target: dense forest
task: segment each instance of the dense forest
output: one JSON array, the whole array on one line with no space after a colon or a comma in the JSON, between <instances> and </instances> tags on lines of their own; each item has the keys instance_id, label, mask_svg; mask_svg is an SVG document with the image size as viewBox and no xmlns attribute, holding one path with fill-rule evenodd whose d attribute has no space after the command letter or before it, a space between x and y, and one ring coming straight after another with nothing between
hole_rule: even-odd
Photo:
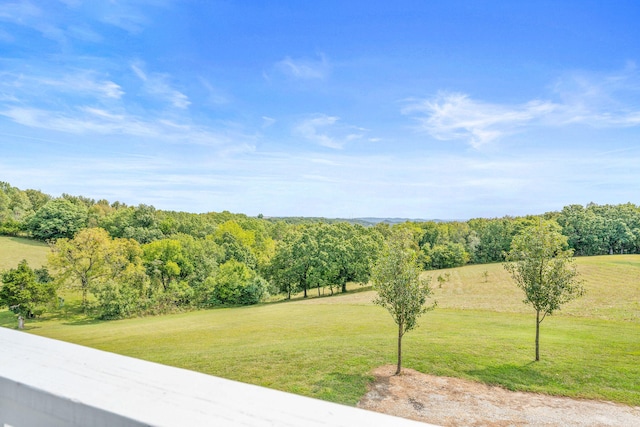
<instances>
[{"instance_id":1,"label":"dense forest","mask_svg":"<svg viewBox=\"0 0 640 427\"><path fill-rule=\"evenodd\" d=\"M576 256L640 252L640 207L630 203L619 205L569 205L560 211L523 217L479 218L463 221L408 221L394 224L317 218L277 218L255 217L227 212L199 214L159 210L147 205L129 206L118 201L112 202L65 194L56 198L37 190L22 190L0 181L0 235L28 237L48 242L52 249L48 265L50 271L32 270L26 263L3 275L4 291L9 292L11 282L21 274L49 296L53 287L77 288L81 292L85 308L99 318L115 318L197 307L254 304L276 293L289 297L296 292L326 294L346 291L347 282L366 283L383 244L394 228L405 228L412 234L423 268L427 270L460 266L469 263L487 263L504 261L514 236L541 218L556 221ZM26 308L26 315L38 314L38 297L35 304Z\"/></svg>"}]
</instances>

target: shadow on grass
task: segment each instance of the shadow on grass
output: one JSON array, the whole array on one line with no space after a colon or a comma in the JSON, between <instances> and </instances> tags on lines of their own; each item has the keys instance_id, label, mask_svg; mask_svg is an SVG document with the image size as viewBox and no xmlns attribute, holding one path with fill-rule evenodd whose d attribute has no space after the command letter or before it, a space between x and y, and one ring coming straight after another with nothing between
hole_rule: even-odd
<instances>
[{"instance_id":1,"label":"shadow on grass","mask_svg":"<svg viewBox=\"0 0 640 427\"><path fill-rule=\"evenodd\" d=\"M68 318L66 322L63 322L64 325L73 326L91 325L105 322L105 320L98 319L89 317L83 317L81 318L77 318L69 319Z\"/></svg>"},{"instance_id":2,"label":"shadow on grass","mask_svg":"<svg viewBox=\"0 0 640 427\"><path fill-rule=\"evenodd\" d=\"M543 368L539 363L534 362L530 362L524 365L506 364L488 367L484 369L467 371L468 374L487 384L502 386L510 390L526 390L536 386L546 386L556 382L555 378L542 372Z\"/></svg>"},{"instance_id":3,"label":"shadow on grass","mask_svg":"<svg viewBox=\"0 0 640 427\"><path fill-rule=\"evenodd\" d=\"M320 381L315 383L313 387L317 397L323 400L345 404L356 405L359 400L367 391L367 386L375 379L372 376L359 374L348 374L337 372L327 373Z\"/></svg>"},{"instance_id":4,"label":"shadow on grass","mask_svg":"<svg viewBox=\"0 0 640 427\"><path fill-rule=\"evenodd\" d=\"M39 247L47 246L48 245L44 242L27 237L11 236L12 237L8 237L8 240L24 245L30 246Z\"/></svg>"},{"instance_id":5,"label":"shadow on grass","mask_svg":"<svg viewBox=\"0 0 640 427\"><path fill-rule=\"evenodd\" d=\"M263 303L261 304L276 304L297 301L301 301L314 299L331 298L343 296L369 291L373 289L372 285L366 284L368 285L352 285L355 287L348 288L347 292L343 292L340 290L335 290L333 294L328 291L322 290L321 296L317 294L317 288L307 289L308 296L305 299L302 292L298 292L292 295L290 299L283 294L277 294L277 298Z\"/></svg>"}]
</instances>

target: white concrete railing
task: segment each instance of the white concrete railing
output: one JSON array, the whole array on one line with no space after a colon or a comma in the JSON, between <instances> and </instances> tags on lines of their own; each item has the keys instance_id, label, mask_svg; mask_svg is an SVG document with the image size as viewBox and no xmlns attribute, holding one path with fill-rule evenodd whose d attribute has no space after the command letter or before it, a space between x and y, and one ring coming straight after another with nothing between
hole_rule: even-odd
<instances>
[{"instance_id":1,"label":"white concrete railing","mask_svg":"<svg viewBox=\"0 0 640 427\"><path fill-rule=\"evenodd\" d=\"M0 427L23 427L42 426L51 427L190 426L367 426L428 426L422 423L219 378L195 372L144 361L0 327Z\"/></svg>"}]
</instances>

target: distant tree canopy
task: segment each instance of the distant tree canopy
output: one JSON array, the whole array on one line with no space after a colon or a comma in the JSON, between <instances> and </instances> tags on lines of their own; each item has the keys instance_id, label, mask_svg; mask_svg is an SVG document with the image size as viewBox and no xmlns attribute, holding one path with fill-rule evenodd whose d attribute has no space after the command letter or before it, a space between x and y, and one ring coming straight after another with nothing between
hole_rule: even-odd
<instances>
[{"instance_id":1,"label":"distant tree canopy","mask_svg":"<svg viewBox=\"0 0 640 427\"><path fill-rule=\"evenodd\" d=\"M79 249L78 235L102 242L108 247L126 245L133 268L128 270L126 281L112 271L107 273L92 267L100 278L95 285L74 281L85 294L87 306L99 306L103 317L122 317L138 312L164 311L187 306L209 306L217 304L244 304L279 291L289 297L298 292L307 295L312 291L317 294L347 292L347 283L367 283L384 243L398 231L403 231L413 242L420 267L427 270L457 267L470 263L504 262L516 236L542 219L556 223L576 256L624 253L640 253L640 207L630 203L619 205L570 205L557 212L525 217L477 218L466 221L384 222L295 217L287 218L251 217L226 211L200 214L159 210L148 205L129 206L118 201L112 202L67 194L54 198L38 190L22 190L0 181L0 234L25 236L52 243L60 255L62 246L67 245L66 254ZM251 298L223 297L227 289L245 290L250 282L258 286ZM56 264L56 277L68 276L68 271ZM107 305L109 298L118 302Z\"/></svg>"},{"instance_id":2,"label":"distant tree canopy","mask_svg":"<svg viewBox=\"0 0 640 427\"><path fill-rule=\"evenodd\" d=\"M62 238L72 238L79 231L87 226L88 214L88 210L85 205L74 203L66 199L55 199L48 202L27 219L25 226L34 238L42 240L50 240Z\"/></svg>"},{"instance_id":3,"label":"distant tree canopy","mask_svg":"<svg viewBox=\"0 0 640 427\"><path fill-rule=\"evenodd\" d=\"M278 243L270 263L266 270L267 276L277 283L280 290L290 297L292 292L301 291L306 298L308 290L316 288L319 295L322 289L328 288L332 295L336 289L346 292L346 282L368 283L372 265L376 261L383 239L376 229L343 223L333 224L313 223L290 228L288 233Z\"/></svg>"},{"instance_id":4,"label":"distant tree canopy","mask_svg":"<svg viewBox=\"0 0 640 427\"><path fill-rule=\"evenodd\" d=\"M436 222L373 223L363 219L347 220L297 217L273 218L261 216L254 218L226 211L201 214L157 210L149 205L128 206L120 202L96 201L87 197L64 194L56 199L36 189L22 190L0 181L0 234L29 236L41 240L54 240L62 237L71 238L82 228L103 227L112 238L131 238L143 244L181 234L200 239L210 236L220 245L225 246L226 259L236 259L258 269L267 268L275 252L276 244L282 241L289 229L316 224L338 226L336 233L351 233L348 237L359 241L362 233L347 229L339 230L346 225L378 230L378 235L385 238L391 229L405 228L410 230L421 251L420 258L425 270L459 266L468 263L502 262L510 249L513 237L538 218L554 220L561 226L561 231L568 239L569 248L577 255L595 255L621 253L640 253L640 207L631 203L616 205L568 205L560 211L536 216L492 218L477 218L466 221Z\"/></svg>"}]
</instances>

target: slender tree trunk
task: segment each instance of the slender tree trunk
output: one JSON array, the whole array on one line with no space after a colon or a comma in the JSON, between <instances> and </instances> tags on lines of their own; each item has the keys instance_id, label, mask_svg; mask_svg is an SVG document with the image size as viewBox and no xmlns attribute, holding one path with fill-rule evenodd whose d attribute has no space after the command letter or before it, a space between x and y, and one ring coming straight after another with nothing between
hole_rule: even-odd
<instances>
[{"instance_id":1,"label":"slender tree trunk","mask_svg":"<svg viewBox=\"0 0 640 427\"><path fill-rule=\"evenodd\" d=\"M536 327L535 348L535 361L539 361L540 360L539 351L539 340L540 320L540 312L538 309L536 312Z\"/></svg>"},{"instance_id":2,"label":"slender tree trunk","mask_svg":"<svg viewBox=\"0 0 640 427\"><path fill-rule=\"evenodd\" d=\"M87 308L87 300L88 280L84 277L81 278L82 298L82 304L83 310L86 314Z\"/></svg>"},{"instance_id":3,"label":"slender tree trunk","mask_svg":"<svg viewBox=\"0 0 640 427\"><path fill-rule=\"evenodd\" d=\"M347 292L347 285L345 281L342 285L342 292L345 293Z\"/></svg>"},{"instance_id":4,"label":"slender tree trunk","mask_svg":"<svg viewBox=\"0 0 640 427\"><path fill-rule=\"evenodd\" d=\"M21 314L20 316L19 314L18 319L18 327L20 330L24 329L24 319Z\"/></svg>"},{"instance_id":5,"label":"slender tree trunk","mask_svg":"<svg viewBox=\"0 0 640 427\"><path fill-rule=\"evenodd\" d=\"M403 325L401 324L399 325L398 334L398 348L397 365L397 369L395 373L395 375L399 375L401 371L402 355L402 347L401 349L402 338L403 334L402 333Z\"/></svg>"}]
</instances>

